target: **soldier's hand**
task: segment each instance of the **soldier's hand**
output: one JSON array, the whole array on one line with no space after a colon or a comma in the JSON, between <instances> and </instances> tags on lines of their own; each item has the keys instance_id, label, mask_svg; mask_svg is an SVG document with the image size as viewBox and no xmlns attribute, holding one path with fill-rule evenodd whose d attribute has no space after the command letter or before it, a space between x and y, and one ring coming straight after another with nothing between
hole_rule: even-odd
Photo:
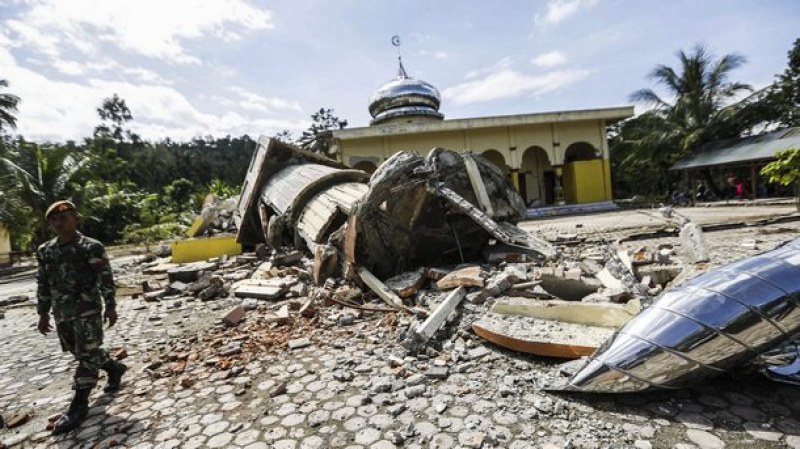
<instances>
[{"instance_id":1,"label":"soldier's hand","mask_svg":"<svg viewBox=\"0 0 800 449\"><path fill-rule=\"evenodd\" d=\"M45 335L52 330L50 323L49 314L42 314L39 319L38 326L37 325L38 330L41 334Z\"/></svg>"},{"instance_id":2,"label":"soldier's hand","mask_svg":"<svg viewBox=\"0 0 800 449\"><path fill-rule=\"evenodd\" d=\"M104 322L108 322L108 327L112 327L117 321L118 317L117 313L115 309L109 309L107 308L104 313Z\"/></svg>"}]
</instances>

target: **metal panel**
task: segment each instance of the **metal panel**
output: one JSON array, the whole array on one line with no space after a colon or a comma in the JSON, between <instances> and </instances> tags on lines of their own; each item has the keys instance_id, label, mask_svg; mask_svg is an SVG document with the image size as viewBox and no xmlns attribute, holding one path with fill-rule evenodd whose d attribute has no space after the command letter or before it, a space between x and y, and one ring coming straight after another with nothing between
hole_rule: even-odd
<instances>
[{"instance_id":1,"label":"metal panel","mask_svg":"<svg viewBox=\"0 0 800 449\"><path fill-rule=\"evenodd\" d=\"M798 300L800 285L800 238L780 248L709 272L666 294L623 327L616 336L609 340L570 381L566 389L591 392L628 392L654 387L670 388L683 387L703 377L729 370L775 346L800 332L800 317ZM638 382L627 382L632 377ZM675 363L680 359L688 363Z\"/></svg>"},{"instance_id":2,"label":"metal panel","mask_svg":"<svg viewBox=\"0 0 800 449\"><path fill-rule=\"evenodd\" d=\"M289 165L267 180L261 192L261 197L263 201L281 213L285 213L287 211L298 194L310 184L326 175L340 171L336 168L315 164Z\"/></svg>"},{"instance_id":3,"label":"metal panel","mask_svg":"<svg viewBox=\"0 0 800 449\"><path fill-rule=\"evenodd\" d=\"M679 161L670 168L672 170L687 169L773 159L778 151L796 147L800 147L800 128L789 128L791 129L778 131L758 136L741 139L723 147L694 153Z\"/></svg>"}]
</instances>

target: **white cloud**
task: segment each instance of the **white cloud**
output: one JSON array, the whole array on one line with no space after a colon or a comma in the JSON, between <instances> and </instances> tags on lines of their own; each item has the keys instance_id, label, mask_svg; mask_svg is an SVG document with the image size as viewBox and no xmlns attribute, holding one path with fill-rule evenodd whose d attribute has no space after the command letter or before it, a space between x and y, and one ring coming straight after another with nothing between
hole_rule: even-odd
<instances>
[{"instance_id":1,"label":"white cloud","mask_svg":"<svg viewBox=\"0 0 800 449\"><path fill-rule=\"evenodd\" d=\"M431 51L423 49L419 50L418 54L422 56L430 56L440 60L445 59L447 59L448 55L445 51Z\"/></svg>"},{"instance_id":2,"label":"white cloud","mask_svg":"<svg viewBox=\"0 0 800 449\"><path fill-rule=\"evenodd\" d=\"M19 20L6 21L10 37L47 55L56 56L67 47L73 48L85 54L90 54L97 49L92 42L107 43L128 52L180 64L197 64L202 62L183 46L185 41L206 37L210 35L228 42L241 39L242 33L273 28L271 11L250 5L246 0L121 0L106 1L86 0L35 0Z\"/></svg>"},{"instance_id":3,"label":"white cloud","mask_svg":"<svg viewBox=\"0 0 800 449\"><path fill-rule=\"evenodd\" d=\"M484 75L497 72L503 69L507 69L513 66L511 57L504 57L491 66L481 69L472 70L466 73L464 77L466 79L473 79L478 77Z\"/></svg>"},{"instance_id":4,"label":"white cloud","mask_svg":"<svg viewBox=\"0 0 800 449\"><path fill-rule=\"evenodd\" d=\"M548 68L563 64L567 61L566 56L561 52L557 50L549 52L540 54L531 59L531 64L540 67Z\"/></svg>"},{"instance_id":5,"label":"white cloud","mask_svg":"<svg viewBox=\"0 0 800 449\"><path fill-rule=\"evenodd\" d=\"M537 13L534 18L534 23L537 28L544 28L549 26L556 25L583 9L587 9L597 4L597 0L548 0L544 14Z\"/></svg>"},{"instance_id":6,"label":"white cloud","mask_svg":"<svg viewBox=\"0 0 800 449\"><path fill-rule=\"evenodd\" d=\"M235 101L223 99L223 102L227 101L229 105L237 105L243 109L261 112L269 112L278 110L289 111L302 111L299 103L279 98L268 98L250 91L238 86L234 86L227 89L236 94L239 99Z\"/></svg>"},{"instance_id":7,"label":"white cloud","mask_svg":"<svg viewBox=\"0 0 800 449\"><path fill-rule=\"evenodd\" d=\"M557 90L581 80L588 76L590 72L586 70L566 70L554 71L539 75L533 75L522 73L507 66L489 74L482 78L465 82L448 88L443 91L445 99L459 105L491 101L501 99L517 97L523 95L538 95Z\"/></svg>"},{"instance_id":8,"label":"white cloud","mask_svg":"<svg viewBox=\"0 0 800 449\"><path fill-rule=\"evenodd\" d=\"M307 120L278 119L247 115L224 110L217 113L203 112L190 102L188 98L171 86L91 79L85 85L72 81L62 81L49 79L36 71L19 66L13 56L5 49L0 48L0 65L3 69L3 77L10 81L8 91L21 97L18 116L18 133L35 141L52 141L77 140L91 135L94 128L99 122L95 109L104 99L116 93L124 99L132 111L134 118L132 129L146 139L157 139L168 137L176 140L208 135L272 134L283 129L298 131L307 127Z\"/></svg>"}]
</instances>

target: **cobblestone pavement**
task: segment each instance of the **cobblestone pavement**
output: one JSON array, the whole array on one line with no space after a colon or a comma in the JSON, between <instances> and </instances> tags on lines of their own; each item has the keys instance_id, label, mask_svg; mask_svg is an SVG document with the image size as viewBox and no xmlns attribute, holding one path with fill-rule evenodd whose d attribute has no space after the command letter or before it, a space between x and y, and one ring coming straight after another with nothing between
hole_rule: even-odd
<instances>
[{"instance_id":1,"label":"cobblestone pavement","mask_svg":"<svg viewBox=\"0 0 800 449\"><path fill-rule=\"evenodd\" d=\"M305 335L313 344L294 350L279 346L229 366L221 366L218 360L199 359L181 376L154 377L159 360L189 359L205 340L223 340L223 349L236 342L224 328L214 323L225 311L240 302L230 299L207 302L183 302L177 306L120 299L120 323L107 334L107 347L123 347L129 352L127 386L113 397L96 391L89 419L73 434L53 438L45 430L48 416L63 411L70 400L71 356L60 353L55 336L43 337L35 332L36 312L30 308L11 309L0 322L0 414L7 420L21 411L32 412L33 418L20 428L0 430L0 441L11 447L91 448L116 446L138 448L426 448L562 448L566 447L745 448L800 447L800 388L774 383L750 373L708 381L692 389L673 392L626 395L555 395L542 390L546 380L559 375L558 361L517 354L483 343L458 328L442 347L419 356L395 358L398 334L404 329L402 316L394 324L385 314L362 314L354 319L311 323L313 327L297 327L293 336ZM707 233L714 266L768 249L799 234L797 223ZM631 246L679 243L675 237L625 243ZM758 251L740 245L749 238L757 242ZM261 312L250 310L246 323L257 321Z\"/></svg>"}]
</instances>

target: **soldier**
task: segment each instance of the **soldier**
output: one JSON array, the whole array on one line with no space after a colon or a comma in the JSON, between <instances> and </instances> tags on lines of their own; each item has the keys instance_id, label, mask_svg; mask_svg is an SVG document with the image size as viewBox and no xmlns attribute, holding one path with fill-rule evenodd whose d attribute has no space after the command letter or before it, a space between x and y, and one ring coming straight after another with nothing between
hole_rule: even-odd
<instances>
[{"instance_id":1,"label":"soldier","mask_svg":"<svg viewBox=\"0 0 800 449\"><path fill-rule=\"evenodd\" d=\"M73 203L66 201L59 201L52 204L45 213L45 218L57 237L41 245L37 251L38 266L37 281L37 309L39 316L38 331L45 335L52 330L50 323L51 308L55 321L55 328L63 351L72 353L78 362L74 378L75 395L66 413L56 423L52 434L61 434L76 428L88 413L88 401L91 391L97 384L99 368L108 372L108 382L103 391L114 392L120 389L122 376L127 369L125 365L112 359L102 345L104 320L112 327L117 320L113 274L105 249L99 241L84 236L76 230L80 217ZM104 314L101 296L105 304Z\"/></svg>"}]
</instances>

